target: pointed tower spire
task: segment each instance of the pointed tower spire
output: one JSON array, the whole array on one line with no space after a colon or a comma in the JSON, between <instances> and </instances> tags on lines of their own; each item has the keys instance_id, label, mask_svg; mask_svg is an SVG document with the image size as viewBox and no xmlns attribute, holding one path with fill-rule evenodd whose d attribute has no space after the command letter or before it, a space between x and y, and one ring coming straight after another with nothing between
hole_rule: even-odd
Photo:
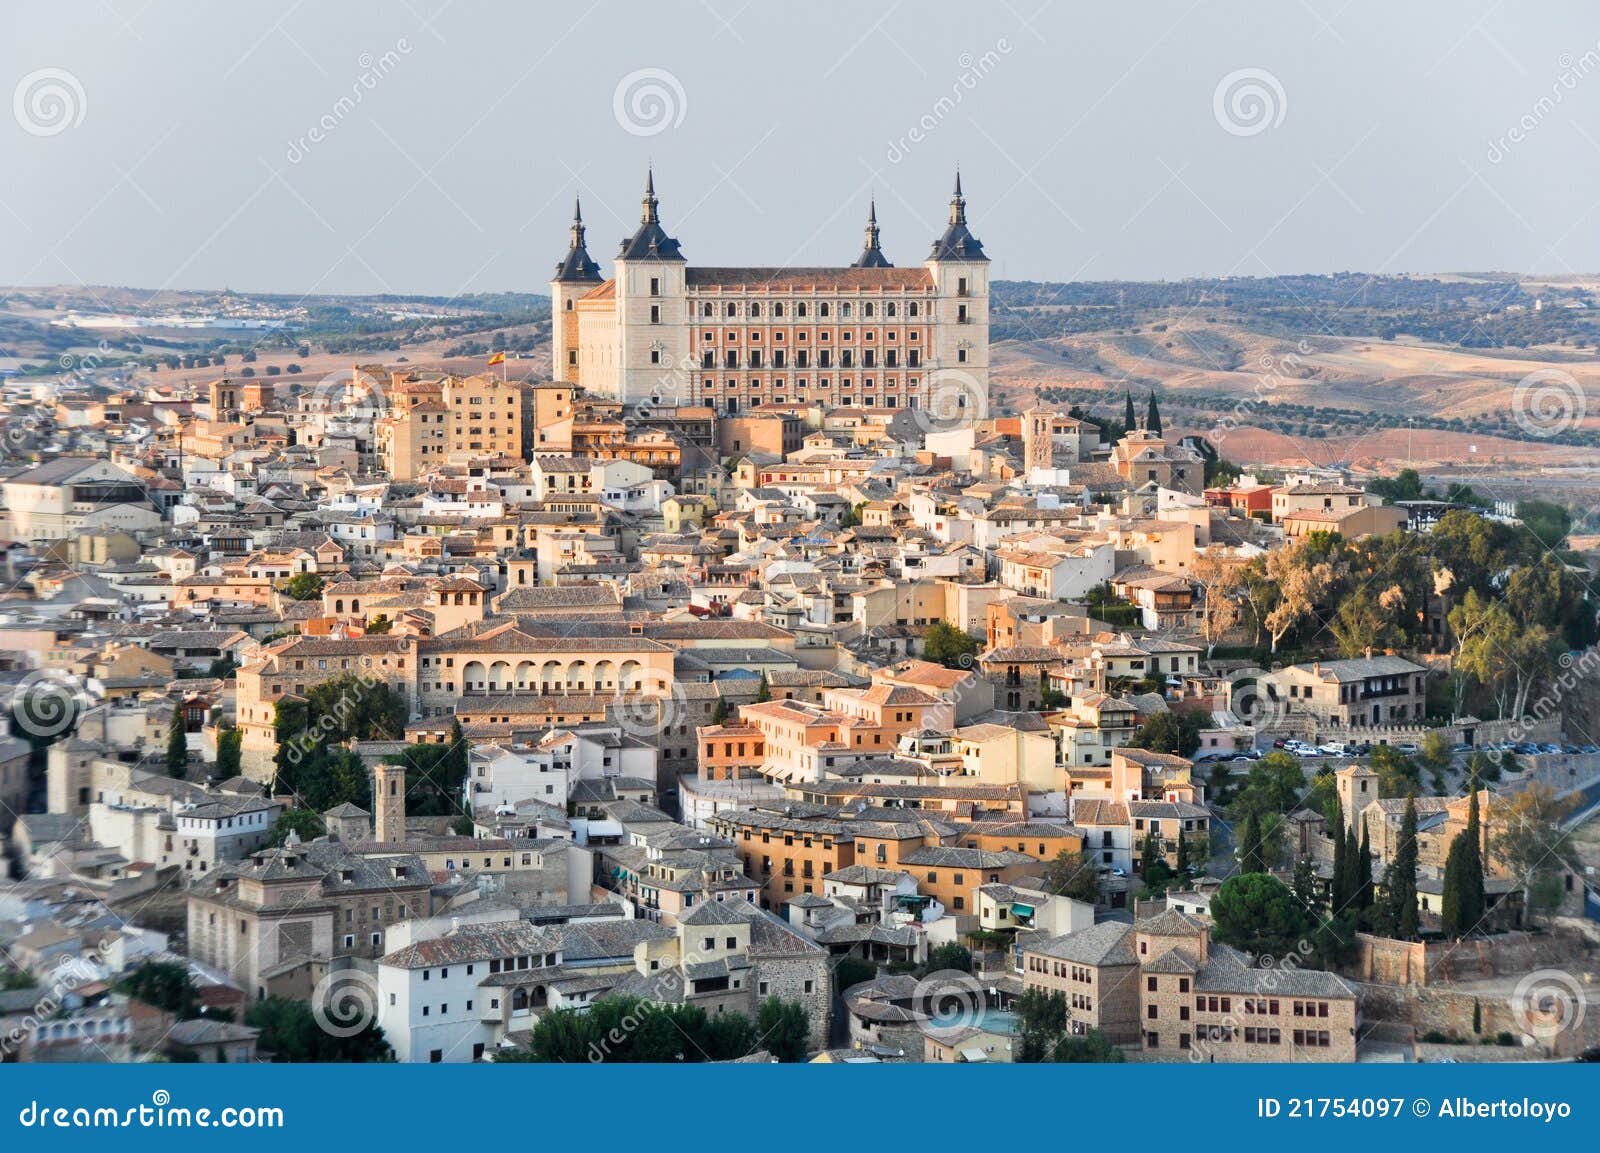
<instances>
[{"instance_id":1,"label":"pointed tower spire","mask_svg":"<svg viewBox=\"0 0 1600 1153\"><path fill-rule=\"evenodd\" d=\"M586 248L586 231L581 214L581 202L575 198L573 219L569 228L569 252L557 266L555 280L560 281L600 281L599 266L590 258Z\"/></svg>"},{"instance_id":2,"label":"pointed tower spire","mask_svg":"<svg viewBox=\"0 0 1600 1153\"><path fill-rule=\"evenodd\" d=\"M966 202L963 194L959 166L956 171L953 191L949 206L949 220L947 229L942 236L935 241L929 260L976 261L988 261L980 242L968 229L966 215Z\"/></svg>"},{"instance_id":3,"label":"pointed tower spire","mask_svg":"<svg viewBox=\"0 0 1600 1153\"><path fill-rule=\"evenodd\" d=\"M869 218L866 225L863 252L853 266L860 268L876 267L885 268L892 266L881 251L879 229L876 218L874 196L869 202Z\"/></svg>"},{"instance_id":4,"label":"pointed tower spire","mask_svg":"<svg viewBox=\"0 0 1600 1153\"><path fill-rule=\"evenodd\" d=\"M642 205L641 223L633 236L623 241L617 259L654 259L678 261L683 259L678 242L667 234L660 224L659 215L659 204L655 193L653 177L653 163L647 169L647 179Z\"/></svg>"},{"instance_id":5,"label":"pointed tower spire","mask_svg":"<svg viewBox=\"0 0 1600 1153\"><path fill-rule=\"evenodd\" d=\"M647 180L643 205L643 211L641 223L646 224L657 223L659 219L658 212L658 203L655 193L653 182L653 164L647 167Z\"/></svg>"}]
</instances>

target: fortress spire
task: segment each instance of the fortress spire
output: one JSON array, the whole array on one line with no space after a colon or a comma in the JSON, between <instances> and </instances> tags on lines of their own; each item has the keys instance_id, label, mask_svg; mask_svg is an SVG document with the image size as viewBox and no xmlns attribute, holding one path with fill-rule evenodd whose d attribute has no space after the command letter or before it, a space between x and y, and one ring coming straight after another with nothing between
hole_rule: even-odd
<instances>
[{"instance_id":1,"label":"fortress spire","mask_svg":"<svg viewBox=\"0 0 1600 1153\"><path fill-rule=\"evenodd\" d=\"M859 268L882 268L893 267L881 251L879 230L875 210L875 196L869 203L869 218L866 225L863 251L853 266Z\"/></svg>"},{"instance_id":2,"label":"fortress spire","mask_svg":"<svg viewBox=\"0 0 1600 1153\"><path fill-rule=\"evenodd\" d=\"M574 214L569 231L569 250L566 256L557 266L555 280L564 282L571 281L588 281L599 282L601 278L598 265L590 258L586 248L586 233L581 214L581 203L575 199Z\"/></svg>"}]
</instances>

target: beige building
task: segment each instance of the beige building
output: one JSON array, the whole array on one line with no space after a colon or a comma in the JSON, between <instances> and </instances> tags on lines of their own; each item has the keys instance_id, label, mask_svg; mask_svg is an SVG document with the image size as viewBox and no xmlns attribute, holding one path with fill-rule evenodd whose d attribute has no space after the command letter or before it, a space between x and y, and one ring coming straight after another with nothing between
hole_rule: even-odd
<instances>
[{"instance_id":1,"label":"beige building","mask_svg":"<svg viewBox=\"0 0 1600 1153\"><path fill-rule=\"evenodd\" d=\"M1354 1062L1359 1018L1356 988L1333 973L1281 964L1268 968L1253 968L1247 955L1210 940L1209 922L1172 909L1134 924L1108 922L1061 936L1023 942L1023 986L1061 993L1067 999L1069 1030L1080 1034L1096 1028L1115 1044L1138 1046L1144 1059L1165 1061Z\"/></svg>"},{"instance_id":2,"label":"beige building","mask_svg":"<svg viewBox=\"0 0 1600 1153\"><path fill-rule=\"evenodd\" d=\"M571 420L570 388L542 389L520 381L505 381L493 374L397 381L390 390L390 411L376 422L376 440L385 470L396 481L412 481L432 469L490 458L525 460L536 442L535 429Z\"/></svg>"},{"instance_id":3,"label":"beige building","mask_svg":"<svg viewBox=\"0 0 1600 1153\"><path fill-rule=\"evenodd\" d=\"M575 213L567 253L552 278L554 379L627 403L710 406L723 416L797 402L869 410L924 409L942 426L976 422L988 409L988 258L968 227L959 177L950 204L948 225L921 266L895 268L882 253L875 213L869 214L863 251L852 266L831 268L704 268L689 265L678 243L662 226L652 175L646 185L640 224L615 257L613 277L605 279L587 251L584 225Z\"/></svg>"},{"instance_id":4,"label":"beige building","mask_svg":"<svg viewBox=\"0 0 1600 1153\"><path fill-rule=\"evenodd\" d=\"M1292 722L1296 718L1309 718L1317 724L1337 728L1359 728L1420 723L1426 714L1426 668L1399 656L1367 656L1358 658L1294 665L1259 676L1259 692L1264 696L1264 710Z\"/></svg>"}]
</instances>

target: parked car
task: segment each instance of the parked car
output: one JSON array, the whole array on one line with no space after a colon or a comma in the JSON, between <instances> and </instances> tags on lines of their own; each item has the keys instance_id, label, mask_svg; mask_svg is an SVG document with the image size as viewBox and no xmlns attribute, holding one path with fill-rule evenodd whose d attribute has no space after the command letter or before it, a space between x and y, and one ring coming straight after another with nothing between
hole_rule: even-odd
<instances>
[{"instance_id":1,"label":"parked car","mask_svg":"<svg viewBox=\"0 0 1600 1153\"><path fill-rule=\"evenodd\" d=\"M1317 751L1320 755L1336 757L1346 757L1350 755L1348 746L1342 742L1331 742L1318 746Z\"/></svg>"},{"instance_id":2,"label":"parked car","mask_svg":"<svg viewBox=\"0 0 1600 1153\"><path fill-rule=\"evenodd\" d=\"M1398 752L1404 755L1414 755L1420 752L1420 747L1417 742L1409 741L1396 743L1395 747Z\"/></svg>"}]
</instances>

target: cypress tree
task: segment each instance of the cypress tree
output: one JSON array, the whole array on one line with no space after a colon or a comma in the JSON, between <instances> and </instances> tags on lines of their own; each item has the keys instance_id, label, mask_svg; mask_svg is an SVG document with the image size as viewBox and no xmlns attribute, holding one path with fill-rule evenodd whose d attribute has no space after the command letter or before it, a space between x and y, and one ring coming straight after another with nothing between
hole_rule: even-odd
<instances>
[{"instance_id":1,"label":"cypress tree","mask_svg":"<svg viewBox=\"0 0 1600 1153\"><path fill-rule=\"evenodd\" d=\"M1126 390L1125 395L1125 410L1124 421L1127 432L1134 432L1137 427L1137 422L1135 409L1130 390Z\"/></svg>"},{"instance_id":2,"label":"cypress tree","mask_svg":"<svg viewBox=\"0 0 1600 1153\"><path fill-rule=\"evenodd\" d=\"M1259 819L1253 809L1247 816L1242 832L1240 844L1240 871L1244 873L1264 872L1261 856L1260 839L1261 835Z\"/></svg>"},{"instance_id":3,"label":"cypress tree","mask_svg":"<svg viewBox=\"0 0 1600 1153\"><path fill-rule=\"evenodd\" d=\"M1318 904L1316 880L1313 866L1309 858L1302 857L1295 863L1292 881L1292 891L1302 907L1309 910L1315 908Z\"/></svg>"},{"instance_id":4,"label":"cypress tree","mask_svg":"<svg viewBox=\"0 0 1600 1153\"><path fill-rule=\"evenodd\" d=\"M1417 901L1417 819L1414 793L1408 799L1395 852L1385 876L1383 918L1385 930L1402 941L1415 939L1419 925Z\"/></svg>"},{"instance_id":5,"label":"cypress tree","mask_svg":"<svg viewBox=\"0 0 1600 1153\"><path fill-rule=\"evenodd\" d=\"M1342 814L1336 805L1336 817L1340 818L1333 831L1333 862L1330 886L1330 899L1332 911L1336 914L1344 908L1348 899L1347 884L1348 870L1346 860L1346 838L1342 823Z\"/></svg>"},{"instance_id":6,"label":"cypress tree","mask_svg":"<svg viewBox=\"0 0 1600 1153\"><path fill-rule=\"evenodd\" d=\"M1153 389L1149 397L1146 420L1146 430L1153 435L1160 436L1162 432L1162 424Z\"/></svg>"},{"instance_id":7,"label":"cypress tree","mask_svg":"<svg viewBox=\"0 0 1600 1153\"><path fill-rule=\"evenodd\" d=\"M1462 898L1462 911L1467 932L1478 925L1486 915L1487 909L1484 880L1479 794L1476 777L1469 782L1470 792L1467 828L1462 835L1465 839Z\"/></svg>"},{"instance_id":8,"label":"cypress tree","mask_svg":"<svg viewBox=\"0 0 1600 1153\"><path fill-rule=\"evenodd\" d=\"M1441 905L1442 928L1447 935L1458 938L1474 930L1482 920L1486 910L1482 864L1480 815L1477 782L1475 777L1469 782L1470 794L1466 828L1453 840L1447 856Z\"/></svg>"},{"instance_id":9,"label":"cypress tree","mask_svg":"<svg viewBox=\"0 0 1600 1153\"><path fill-rule=\"evenodd\" d=\"M1178 836L1177 853L1177 873L1186 875L1190 867L1188 843L1181 829Z\"/></svg>"},{"instance_id":10,"label":"cypress tree","mask_svg":"<svg viewBox=\"0 0 1600 1153\"><path fill-rule=\"evenodd\" d=\"M1356 906L1364 911L1372 906L1374 898L1374 890L1369 835L1364 821L1363 828L1358 850L1356 875L1357 883Z\"/></svg>"},{"instance_id":11,"label":"cypress tree","mask_svg":"<svg viewBox=\"0 0 1600 1153\"><path fill-rule=\"evenodd\" d=\"M186 771L188 756L183 704L179 702L174 705L174 711L169 726L165 759L167 771L171 777L182 777Z\"/></svg>"}]
</instances>

